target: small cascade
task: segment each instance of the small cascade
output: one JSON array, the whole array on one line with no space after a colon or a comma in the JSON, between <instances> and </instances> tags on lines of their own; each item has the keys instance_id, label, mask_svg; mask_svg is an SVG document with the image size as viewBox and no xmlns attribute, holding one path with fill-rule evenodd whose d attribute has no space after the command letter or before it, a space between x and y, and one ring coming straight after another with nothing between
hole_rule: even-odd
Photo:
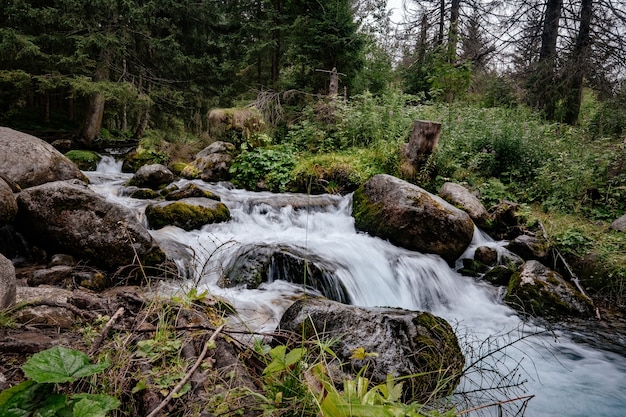
<instances>
[{"instance_id":1,"label":"small cascade","mask_svg":"<svg viewBox=\"0 0 626 417\"><path fill-rule=\"evenodd\" d=\"M623 357L575 343L566 334L528 335L542 330L522 322L514 311L502 303L494 287L458 273L438 256L418 253L393 246L388 242L356 231L351 213L351 197L325 197L312 206L295 202L280 205L281 201L306 201L307 196L281 195L234 190L226 184L208 184L201 181L193 181L197 185L219 195L231 211L232 221L207 225L200 230L186 231L171 226L150 232L159 242L180 242L188 247L186 260L182 263L189 272L189 283L230 300L247 328L262 331L273 331L282 314L294 300L313 290L308 286L277 280L264 283L257 289L221 288L218 283L234 257L245 247L264 246L295 247L304 258L331 266L324 277L324 285L345 291L351 303L360 306L389 306L415 310L426 310L445 318L454 326L469 356L473 350L469 340L491 341L493 350L509 342L513 333L523 339L496 355L497 367L513 371L526 382L527 395L535 395L526 412L526 416L587 416L613 417L621 415L626 407L626 368ZM120 196L114 189L122 184L119 174L111 174L110 182L91 185L96 191L128 207L146 203ZM491 240L478 230L466 256L470 256L477 246L487 245L503 251L503 244ZM477 389L468 377L461 388ZM273 263L275 269L286 268L285 261ZM497 415L497 407L493 407L485 415Z\"/></svg>"},{"instance_id":2,"label":"small cascade","mask_svg":"<svg viewBox=\"0 0 626 417\"><path fill-rule=\"evenodd\" d=\"M97 165L96 172L110 174L116 174L122 172L122 168L123 160L117 160L113 157L108 155L102 155L100 160Z\"/></svg>"}]
</instances>

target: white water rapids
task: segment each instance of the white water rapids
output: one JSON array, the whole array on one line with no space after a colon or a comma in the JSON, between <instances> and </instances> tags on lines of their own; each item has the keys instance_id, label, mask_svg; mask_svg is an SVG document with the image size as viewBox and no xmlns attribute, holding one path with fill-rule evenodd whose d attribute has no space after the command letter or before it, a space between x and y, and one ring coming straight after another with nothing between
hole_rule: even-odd
<instances>
[{"instance_id":1,"label":"white water rapids","mask_svg":"<svg viewBox=\"0 0 626 417\"><path fill-rule=\"evenodd\" d=\"M242 244L276 244L293 245L333 264L336 275L347 289L353 304L361 306L392 306L415 310L427 310L448 320L455 329L471 363L472 353L485 354L538 329L521 321L513 310L501 302L501 295L496 288L455 272L438 256L421 254L398 248L385 241L356 231L350 212L350 197L327 197L335 203L322 210L296 210L292 207L273 208L266 204L250 204L251 200L266 200L278 197L269 193L255 193L231 189L222 184L208 184L197 180L196 185L218 194L231 211L232 221L207 226L189 233L173 226L151 231L157 242L172 240L183 243L194 250L193 272L186 282L198 282L201 290L206 289L231 301L245 323L253 330L266 331L275 329L282 313L296 297L306 291L302 287L281 281L264 284L257 290L221 289L216 283L225 265ZM501 372L512 370L509 383L527 380L522 390L510 388L505 394L479 401L490 402L534 395L525 412L525 416L578 416L615 417L626 415L626 362L622 356L573 342L567 334L547 334L529 336L494 354L490 359ZM143 222L143 208L150 202L121 196L120 189L129 176L119 173L119 166L111 164L111 159L105 158L96 172L88 174L92 183L91 188L108 199L134 210ZM494 382L487 368L481 373L472 373L465 380L460 390L476 390L477 384L485 388ZM477 232L473 244L499 245ZM523 404L523 399L509 404L504 415L510 415ZM496 406L479 411L487 415L499 415Z\"/></svg>"}]
</instances>

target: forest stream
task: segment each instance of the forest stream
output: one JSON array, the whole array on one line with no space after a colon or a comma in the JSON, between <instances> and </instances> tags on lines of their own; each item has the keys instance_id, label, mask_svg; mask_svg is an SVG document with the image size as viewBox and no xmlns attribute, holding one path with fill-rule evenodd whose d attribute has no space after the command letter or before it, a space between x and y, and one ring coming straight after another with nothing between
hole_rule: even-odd
<instances>
[{"instance_id":1,"label":"forest stream","mask_svg":"<svg viewBox=\"0 0 626 417\"><path fill-rule=\"evenodd\" d=\"M351 303L360 306L388 306L429 311L448 320L455 329L469 363L484 357L463 379L458 389L477 403L495 402L518 398L511 408L522 409L527 416L580 416L613 417L622 416L626 407L626 352L619 353L580 341L586 336L568 331L546 329L522 320L514 311L502 302L502 290L474 278L462 276L438 256L418 253L396 247L387 242L356 231L351 213L351 196L324 196L328 204L310 209L295 209L290 205L278 207L264 203L283 196L234 189L227 184L193 181L198 186L217 194L230 209L232 217L230 222L206 225L201 229L187 232L172 226L150 232L159 243L175 241L185 244L194 255L191 262L180 261L181 271L190 270L181 287L171 291L185 291L192 285L228 299L238 311L242 323L254 331L270 331L275 329L282 314L297 297L314 289L281 280L281 271L275 271L272 282L264 283L257 289L221 288L217 285L220 275L241 246L258 244L295 246L331 268L334 276L345 290ZM96 172L87 172L92 189L109 200L130 208L145 225L144 207L151 202L122 196L121 189L131 175L120 173L121 165L105 156ZM490 245L502 251L502 243L491 241L478 230L468 251L479 245ZM498 407L489 407L473 414L478 415L498 415ZM502 386L500 390L483 390L496 385ZM179 186L188 180L179 180Z\"/></svg>"}]
</instances>

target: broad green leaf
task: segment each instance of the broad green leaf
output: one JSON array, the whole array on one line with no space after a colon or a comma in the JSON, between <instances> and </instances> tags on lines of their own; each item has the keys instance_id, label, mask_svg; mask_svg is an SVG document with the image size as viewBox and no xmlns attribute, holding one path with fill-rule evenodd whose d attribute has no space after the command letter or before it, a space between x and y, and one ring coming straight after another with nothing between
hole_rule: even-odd
<instances>
[{"instance_id":1,"label":"broad green leaf","mask_svg":"<svg viewBox=\"0 0 626 417\"><path fill-rule=\"evenodd\" d=\"M108 412L114 410L120 406L120 401L112 396L101 394L85 394L78 394L72 397L72 401L79 400L74 404L73 411L73 417L105 417Z\"/></svg>"},{"instance_id":2,"label":"broad green leaf","mask_svg":"<svg viewBox=\"0 0 626 417\"><path fill-rule=\"evenodd\" d=\"M21 367L27 377L39 383L58 383L71 382L81 377L90 376L107 368L110 364L106 362L95 364L91 364L87 355L79 351L57 346L35 354Z\"/></svg>"},{"instance_id":3,"label":"broad green leaf","mask_svg":"<svg viewBox=\"0 0 626 417\"><path fill-rule=\"evenodd\" d=\"M0 393L0 416L5 417L28 417L41 401L49 396L53 388L53 384L40 384L30 380L23 382Z\"/></svg>"},{"instance_id":4,"label":"broad green leaf","mask_svg":"<svg viewBox=\"0 0 626 417\"><path fill-rule=\"evenodd\" d=\"M44 401L40 404L34 414L37 417L54 417L58 415L58 412L68 407L67 396L60 394L53 394L46 397Z\"/></svg>"}]
</instances>

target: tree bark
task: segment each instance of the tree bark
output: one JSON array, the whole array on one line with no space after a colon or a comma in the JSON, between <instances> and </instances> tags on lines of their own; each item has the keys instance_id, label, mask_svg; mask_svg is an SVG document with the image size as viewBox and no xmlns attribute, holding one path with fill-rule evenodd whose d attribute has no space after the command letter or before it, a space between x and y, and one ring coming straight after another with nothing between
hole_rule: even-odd
<instances>
[{"instance_id":1,"label":"tree bark","mask_svg":"<svg viewBox=\"0 0 626 417\"><path fill-rule=\"evenodd\" d=\"M456 57L458 40L458 27L460 11L460 0L452 0L451 2L450 25L449 29L448 46L448 62L453 63L456 61Z\"/></svg>"},{"instance_id":2,"label":"tree bark","mask_svg":"<svg viewBox=\"0 0 626 417\"><path fill-rule=\"evenodd\" d=\"M590 34L591 22L593 15L593 0L582 0L581 5L580 26L573 52L570 60L570 64L573 71L569 79L568 88L565 95L565 104L564 108L565 112L563 122L570 124L575 124L578 119L582 98L583 82L589 67Z\"/></svg>"},{"instance_id":3,"label":"tree bark","mask_svg":"<svg viewBox=\"0 0 626 417\"><path fill-rule=\"evenodd\" d=\"M556 55L559 27L563 4L563 0L547 0L542 29L540 54L537 66L536 77L534 81L532 89L536 107L545 111L545 114L548 119L554 119L556 107L555 75Z\"/></svg>"},{"instance_id":4,"label":"tree bark","mask_svg":"<svg viewBox=\"0 0 626 417\"><path fill-rule=\"evenodd\" d=\"M105 106L105 97L103 93L95 92L90 96L86 113L85 120L81 134L82 142L89 147L93 146L94 142L98 139L102 125ZM111 62L111 56L112 52L108 49L103 49L100 55L100 59L93 77L93 82L105 81L109 79L109 70Z\"/></svg>"},{"instance_id":5,"label":"tree bark","mask_svg":"<svg viewBox=\"0 0 626 417\"><path fill-rule=\"evenodd\" d=\"M441 124L436 122L419 120L415 120L408 144L405 144L402 149L402 153L406 159L414 169L419 171L423 163L434 150L438 143L441 130Z\"/></svg>"}]
</instances>

